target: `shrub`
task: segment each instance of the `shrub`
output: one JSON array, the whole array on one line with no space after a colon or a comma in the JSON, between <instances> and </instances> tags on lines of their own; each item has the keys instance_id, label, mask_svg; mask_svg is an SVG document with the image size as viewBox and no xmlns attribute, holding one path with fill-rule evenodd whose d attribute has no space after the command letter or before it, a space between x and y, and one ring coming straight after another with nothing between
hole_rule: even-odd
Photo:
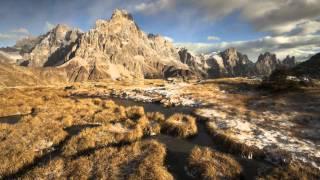
<instances>
[{"instance_id":1,"label":"shrub","mask_svg":"<svg viewBox=\"0 0 320 180\"><path fill-rule=\"evenodd\" d=\"M177 113L173 115L166 120L163 125L166 132L175 136L184 137L184 138L187 137L194 135L197 133L197 129L196 120L195 118L189 115L179 114L181 113Z\"/></svg>"},{"instance_id":2,"label":"shrub","mask_svg":"<svg viewBox=\"0 0 320 180\"><path fill-rule=\"evenodd\" d=\"M212 150L206 147L195 147L191 152L188 162L188 169L191 174L195 177L199 178L200 179L238 179L240 176L242 170L241 167L237 161L236 161L231 157L225 154L220 153Z\"/></svg>"}]
</instances>

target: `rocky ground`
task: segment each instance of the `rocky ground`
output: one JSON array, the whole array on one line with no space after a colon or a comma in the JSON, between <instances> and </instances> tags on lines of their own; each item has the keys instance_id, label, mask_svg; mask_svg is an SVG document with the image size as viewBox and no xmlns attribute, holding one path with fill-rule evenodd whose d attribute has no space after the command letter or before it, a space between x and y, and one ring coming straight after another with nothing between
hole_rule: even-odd
<instances>
[{"instance_id":1,"label":"rocky ground","mask_svg":"<svg viewBox=\"0 0 320 180\"><path fill-rule=\"evenodd\" d=\"M47 178L51 177L60 178L70 177L79 178L87 178L91 177L125 179L145 178L144 172L149 172L149 176L158 179L169 179L176 178L166 164L166 146L156 140L149 141L145 139L161 133L177 138L191 138L201 132L195 123L204 123L214 143L222 147L222 152L218 152L212 147L208 149L201 147L190 152L189 163L185 165L185 173L195 178L218 178L224 176L221 168L227 171L224 177L231 176L237 178L242 177L245 168L233 157L237 157L253 161L258 160L269 165L272 169L261 168L255 176L263 179L286 178L290 174L298 178L319 179L320 155L319 148L320 144L319 119L320 89L318 85L290 92L271 92L259 88L259 80L239 78L200 81L191 81L185 82L174 78L169 81L159 80L111 81L38 87L33 86L7 87L1 87L0 92L0 156L1 160L0 171L0 178ZM180 114L174 114L168 118L163 113L147 112L143 107L118 105L112 99L127 99L131 101L161 104L167 109L179 107L188 107L191 111L188 115ZM221 158L226 162L223 166L216 162ZM133 157L125 157L125 153L134 153ZM234 171L226 169L230 164L234 167ZM106 171L114 173L106 175ZM155 157L153 152L160 155ZM108 165L110 161L114 163Z\"/></svg>"}]
</instances>

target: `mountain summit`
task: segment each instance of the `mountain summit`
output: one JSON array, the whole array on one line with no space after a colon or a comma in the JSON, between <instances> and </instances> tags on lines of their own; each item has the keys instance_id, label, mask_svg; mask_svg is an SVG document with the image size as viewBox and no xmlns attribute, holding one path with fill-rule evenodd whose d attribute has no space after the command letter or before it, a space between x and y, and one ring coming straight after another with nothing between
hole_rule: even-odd
<instances>
[{"instance_id":1,"label":"mountain summit","mask_svg":"<svg viewBox=\"0 0 320 180\"><path fill-rule=\"evenodd\" d=\"M39 42L33 47L31 52L26 54L29 66L43 67L46 66L57 66L60 68L66 69L67 75L70 81L96 80L97 79L110 78L114 79L123 78L162 78L171 76L188 75L192 74L187 65L180 62L178 52L169 41L159 35L147 34L140 30L134 21L132 15L126 11L117 9L113 13L110 20L97 20L94 27L87 32L81 33L68 27L63 25L59 25L47 33L39 38Z\"/></svg>"}]
</instances>

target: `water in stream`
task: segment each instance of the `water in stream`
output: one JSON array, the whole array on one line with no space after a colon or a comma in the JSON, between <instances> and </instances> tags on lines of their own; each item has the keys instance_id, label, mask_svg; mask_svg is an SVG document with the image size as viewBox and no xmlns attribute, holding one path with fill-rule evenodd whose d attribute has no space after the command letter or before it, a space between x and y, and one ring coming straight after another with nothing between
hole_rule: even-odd
<instances>
[{"instance_id":1,"label":"water in stream","mask_svg":"<svg viewBox=\"0 0 320 180\"><path fill-rule=\"evenodd\" d=\"M148 138L150 139L154 139L166 145L167 151L166 165L168 169L173 175L177 179L187 180L188 179L194 179L193 177L189 176L186 170L186 166L188 162L188 157L192 149L196 146L202 146L209 147L217 151L226 153L230 152L219 143L215 143L213 139L207 131L204 122L197 117L198 134L196 136L186 139L174 137L162 134ZM118 105L127 106L143 106L146 112L160 112L164 114L166 118L176 113L193 114L193 108L189 107L174 107L166 108L160 104L154 103L149 103L137 102L130 100L125 100L116 98L112 98ZM258 174L259 169L269 167L272 165L260 160L251 160L244 158L239 155L233 155L236 160L240 163L243 169L242 179L255 179Z\"/></svg>"},{"instance_id":2,"label":"water in stream","mask_svg":"<svg viewBox=\"0 0 320 180\"><path fill-rule=\"evenodd\" d=\"M14 115L10 116L0 117L0 123L14 124L19 122L21 119L23 115Z\"/></svg>"}]
</instances>

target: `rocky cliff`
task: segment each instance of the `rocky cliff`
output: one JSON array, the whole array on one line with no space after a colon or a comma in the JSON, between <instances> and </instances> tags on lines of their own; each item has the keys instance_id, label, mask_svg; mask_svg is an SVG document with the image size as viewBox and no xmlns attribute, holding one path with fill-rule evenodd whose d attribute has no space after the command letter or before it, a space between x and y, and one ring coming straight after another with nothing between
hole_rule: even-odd
<instances>
[{"instance_id":1,"label":"rocky cliff","mask_svg":"<svg viewBox=\"0 0 320 180\"><path fill-rule=\"evenodd\" d=\"M240 53L234 48L230 48L224 51L225 52L220 53L220 55L222 58L224 67L228 73L228 76L231 77L244 76L248 76L253 75L253 63L248 59L247 55L244 55Z\"/></svg>"},{"instance_id":2,"label":"rocky cliff","mask_svg":"<svg viewBox=\"0 0 320 180\"><path fill-rule=\"evenodd\" d=\"M68 60L68 54L71 48L76 42L81 33L79 30L72 29L65 25L58 25L46 34L32 39L27 39L28 41L25 40L16 44L16 47L20 47L24 55L24 59L27 61L26 65L34 67L39 67L54 66L62 64Z\"/></svg>"},{"instance_id":3,"label":"rocky cliff","mask_svg":"<svg viewBox=\"0 0 320 180\"><path fill-rule=\"evenodd\" d=\"M255 67L256 75L264 76L268 76L269 75L277 68L278 68L281 63L277 58L276 55L268 52L267 52L263 54L260 54L256 63L255 62Z\"/></svg>"},{"instance_id":4,"label":"rocky cliff","mask_svg":"<svg viewBox=\"0 0 320 180\"><path fill-rule=\"evenodd\" d=\"M297 64L297 63L294 56L290 57L289 55L281 62L283 63L281 63L283 67L288 68L292 68L296 66Z\"/></svg>"}]
</instances>

